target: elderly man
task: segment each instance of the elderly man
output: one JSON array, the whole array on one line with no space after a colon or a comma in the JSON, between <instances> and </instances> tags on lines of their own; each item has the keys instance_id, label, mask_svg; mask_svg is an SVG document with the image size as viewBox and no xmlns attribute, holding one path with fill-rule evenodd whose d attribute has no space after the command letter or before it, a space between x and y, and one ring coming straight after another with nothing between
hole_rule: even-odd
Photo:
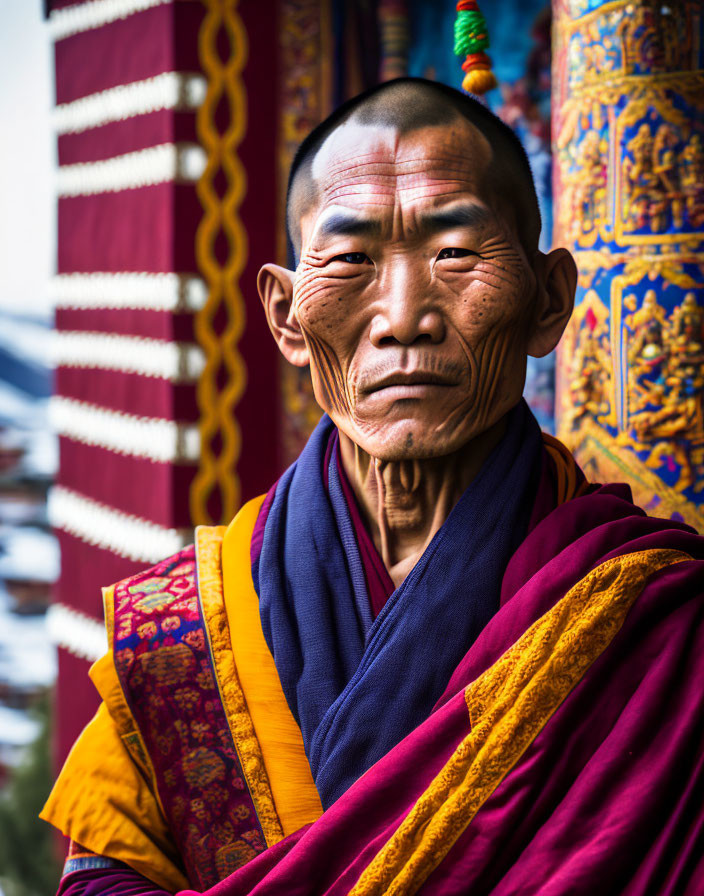
<instances>
[{"instance_id":1,"label":"elderly man","mask_svg":"<svg viewBox=\"0 0 704 896\"><path fill-rule=\"evenodd\" d=\"M211 892L215 894L528 894L704 893L704 719L699 692L704 675L704 543L689 527L648 517L632 504L626 486L589 486L561 443L542 435L521 397L527 354L541 356L555 348L571 313L577 270L567 250L538 251L540 220L528 162L514 134L479 104L447 87L405 78L384 85L342 107L306 139L295 160L289 181L288 224L297 264L295 273L272 264L262 268L258 285L272 333L288 362L310 366L316 398L326 413L299 459L263 497L245 506L227 529L198 529L193 547L104 592L111 651L90 673L105 702L70 756L43 815L73 839L61 894Z\"/></svg>"}]
</instances>

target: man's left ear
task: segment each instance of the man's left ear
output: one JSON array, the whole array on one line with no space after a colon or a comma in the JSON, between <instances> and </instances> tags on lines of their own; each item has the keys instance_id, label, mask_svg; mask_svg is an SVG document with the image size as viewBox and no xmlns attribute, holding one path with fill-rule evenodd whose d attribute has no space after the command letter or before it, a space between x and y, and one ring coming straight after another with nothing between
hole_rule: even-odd
<instances>
[{"instance_id":1,"label":"man's left ear","mask_svg":"<svg viewBox=\"0 0 704 896\"><path fill-rule=\"evenodd\" d=\"M534 269L537 279L537 295L532 333L528 342L528 354L534 357L544 357L557 346L572 313L577 282L577 267L571 254L566 248L557 248L546 254L539 252L534 263Z\"/></svg>"}]
</instances>

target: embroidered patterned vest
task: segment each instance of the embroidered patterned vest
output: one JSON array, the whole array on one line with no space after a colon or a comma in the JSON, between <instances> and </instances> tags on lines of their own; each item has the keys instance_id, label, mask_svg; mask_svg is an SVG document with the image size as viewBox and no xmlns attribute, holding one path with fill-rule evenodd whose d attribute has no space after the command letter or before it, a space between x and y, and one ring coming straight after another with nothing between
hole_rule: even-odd
<instances>
[{"instance_id":1,"label":"embroidered patterned vest","mask_svg":"<svg viewBox=\"0 0 704 896\"><path fill-rule=\"evenodd\" d=\"M233 735L233 720L226 713L213 659L213 652L199 588L199 572L195 546L190 546L146 571L124 580L106 591L106 613L117 672L133 721L127 720L122 735L126 747L155 792L170 827L191 885L200 890L210 887L263 851L267 847L265 829L272 826L270 807L255 806ZM222 529L198 530L210 543L206 548L217 551L222 539ZM211 573L200 570L200 577L212 579Z\"/></svg>"}]
</instances>

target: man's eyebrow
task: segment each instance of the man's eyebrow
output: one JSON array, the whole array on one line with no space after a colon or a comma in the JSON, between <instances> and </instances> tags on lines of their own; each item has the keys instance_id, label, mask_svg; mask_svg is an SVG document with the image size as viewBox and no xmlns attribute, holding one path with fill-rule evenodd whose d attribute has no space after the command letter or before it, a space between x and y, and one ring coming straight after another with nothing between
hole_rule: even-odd
<instances>
[{"instance_id":1,"label":"man's eyebrow","mask_svg":"<svg viewBox=\"0 0 704 896\"><path fill-rule=\"evenodd\" d=\"M421 230L429 232L439 232L458 227L466 227L475 228L487 223L491 216L491 212L485 206L474 203L465 203L445 208L435 209L423 214L419 220L419 226Z\"/></svg>"},{"instance_id":2,"label":"man's eyebrow","mask_svg":"<svg viewBox=\"0 0 704 896\"><path fill-rule=\"evenodd\" d=\"M316 237L368 235L377 235L381 232L382 226L380 221L374 219L361 217L355 214L347 214L343 212L335 212L323 221L316 230Z\"/></svg>"}]
</instances>

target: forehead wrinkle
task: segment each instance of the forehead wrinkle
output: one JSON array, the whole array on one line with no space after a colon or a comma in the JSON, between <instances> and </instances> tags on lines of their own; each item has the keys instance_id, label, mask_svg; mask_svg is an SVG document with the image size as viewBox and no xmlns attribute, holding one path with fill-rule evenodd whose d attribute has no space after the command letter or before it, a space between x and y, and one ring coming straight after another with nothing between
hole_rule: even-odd
<instances>
[{"instance_id":1,"label":"forehead wrinkle","mask_svg":"<svg viewBox=\"0 0 704 896\"><path fill-rule=\"evenodd\" d=\"M361 160L378 157L379 150L395 152L398 147L400 136L391 126L387 127L371 126L361 127L367 138L366 148L359 134L360 126L355 124L352 118L342 123L325 139L316 152L310 167L310 175L314 182L319 182L330 171L345 165L345 159L351 157L357 160ZM376 145L374 149L369 149L369 137L376 137ZM355 151L350 155L349 146L355 146ZM353 137L357 131L357 139L350 139L350 131Z\"/></svg>"},{"instance_id":2,"label":"forehead wrinkle","mask_svg":"<svg viewBox=\"0 0 704 896\"><path fill-rule=\"evenodd\" d=\"M329 189L340 179L347 182L368 179L381 178L387 180L412 177L432 176L433 169L444 176L451 175L472 180L479 172L477 167L472 168L466 160L455 156L444 159L427 157L400 161L378 161L367 163L360 163L357 159L352 163L346 162L328 170L323 178L315 182L315 186L322 191Z\"/></svg>"},{"instance_id":3,"label":"forehead wrinkle","mask_svg":"<svg viewBox=\"0 0 704 896\"><path fill-rule=\"evenodd\" d=\"M362 171L347 169L344 175L327 177L325 182L317 185L319 191L324 192L333 188L339 183L354 183L358 182L383 183L404 182L409 179L448 180L454 180L472 183L478 179L478 172L474 172L465 167L448 168L424 166L409 170L380 170L378 166L376 170Z\"/></svg>"},{"instance_id":4,"label":"forehead wrinkle","mask_svg":"<svg viewBox=\"0 0 704 896\"><path fill-rule=\"evenodd\" d=\"M346 201L356 207L359 203L363 206L370 205L376 205L384 207L394 204L395 200L395 191L391 190L367 190L359 189L354 189L340 190L332 194L328 198L329 202L335 204L344 204ZM328 203L324 203L322 207L325 208Z\"/></svg>"},{"instance_id":5,"label":"forehead wrinkle","mask_svg":"<svg viewBox=\"0 0 704 896\"><path fill-rule=\"evenodd\" d=\"M473 170L468 160L455 154L443 156L437 153L434 157L413 158L402 160L389 160L349 165L340 164L337 171L328 171L323 179L317 183L317 193L323 207L334 201L377 198L382 203L384 196L395 196L404 202L416 200L424 195L431 199L446 193L466 192L472 195L479 192L480 172L476 166Z\"/></svg>"},{"instance_id":6,"label":"forehead wrinkle","mask_svg":"<svg viewBox=\"0 0 704 896\"><path fill-rule=\"evenodd\" d=\"M346 205L389 207L427 199L433 202L465 192L472 196L485 193L484 184L493 192L490 173L495 161L495 154L489 141L479 128L460 118L457 127L422 127L402 135L392 126L341 126L328 137L316 152L309 170L310 185L315 195L313 214L315 218L327 207L336 202ZM432 156L425 153L424 142ZM451 142L449 149L442 142Z\"/></svg>"},{"instance_id":7,"label":"forehead wrinkle","mask_svg":"<svg viewBox=\"0 0 704 896\"><path fill-rule=\"evenodd\" d=\"M420 165L426 167L436 164L443 165L456 165L458 169L465 169L470 160L466 153L455 152L445 153L436 151L432 156L427 153L420 153L416 156L414 149L414 154L407 157L398 157L391 159L380 159L380 152L363 155L353 152L335 157L329 162L321 176L316 175L314 179L320 181L331 172L335 173L340 170L350 170L354 168L377 167L402 168L408 166Z\"/></svg>"},{"instance_id":8,"label":"forehead wrinkle","mask_svg":"<svg viewBox=\"0 0 704 896\"><path fill-rule=\"evenodd\" d=\"M445 196L455 196L467 192L467 186L461 183L442 181L434 181L433 183L413 184L403 187L399 187L397 194L404 203L409 203L424 199L435 199Z\"/></svg>"},{"instance_id":9,"label":"forehead wrinkle","mask_svg":"<svg viewBox=\"0 0 704 896\"><path fill-rule=\"evenodd\" d=\"M432 180L421 180L413 179L407 184L391 183L384 185L363 185L342 185L330 190L325 196L323 206L343 200L371 200L376 199L379 204L391 205L398 201L405 204L424 199L437 199L444 196L453 197L464 194L470 196L476 195L468 189L468 185L462 181Z\"/></svg>"},{"instance_id":10,"label":"forehead wrinkle","mask_svg":"<svg viewBox=\"0 0 704 896\"><path fill-rule=\"evenodd\" d=\"M340 174L347 178L357 175L411 173L407 170L426 170L434 166L467 176L471 172L486 171L494 155L490 142L478 128L463 119L457 119L458 128L422 127L407 134L400 134L391 123L387 126L354 124L354 120L343 123L326 139L317 151L309 169L311 179L318 190L324 190L331 180L336 180ZM448 148L442 144L449 140L455 145ZM371 140L374 149L367 149ZM427 146L429 137L434 145ZM427 145L418 145L423 139Z\"/></svg>"},{"instance_id":11,"label":"forehead wrinkle","mask_svg":"<svg viewBox=\"0 0 704 896\"><path fill-rule=\"evenodd\" d=\"M319 195L326 197L333 195L338 191L356 187L370 186L384 188L388 191L402 191L421 186L454 185L458 189L463 189L470 191L477 186L477 179L473 179L467 176L463 177L446 176L448 172L417 171L405 173L381 174L377 173L369 176L356 175L342 179L334 180L322 186L319 191Z\"/></svg>"}]
</instances>

